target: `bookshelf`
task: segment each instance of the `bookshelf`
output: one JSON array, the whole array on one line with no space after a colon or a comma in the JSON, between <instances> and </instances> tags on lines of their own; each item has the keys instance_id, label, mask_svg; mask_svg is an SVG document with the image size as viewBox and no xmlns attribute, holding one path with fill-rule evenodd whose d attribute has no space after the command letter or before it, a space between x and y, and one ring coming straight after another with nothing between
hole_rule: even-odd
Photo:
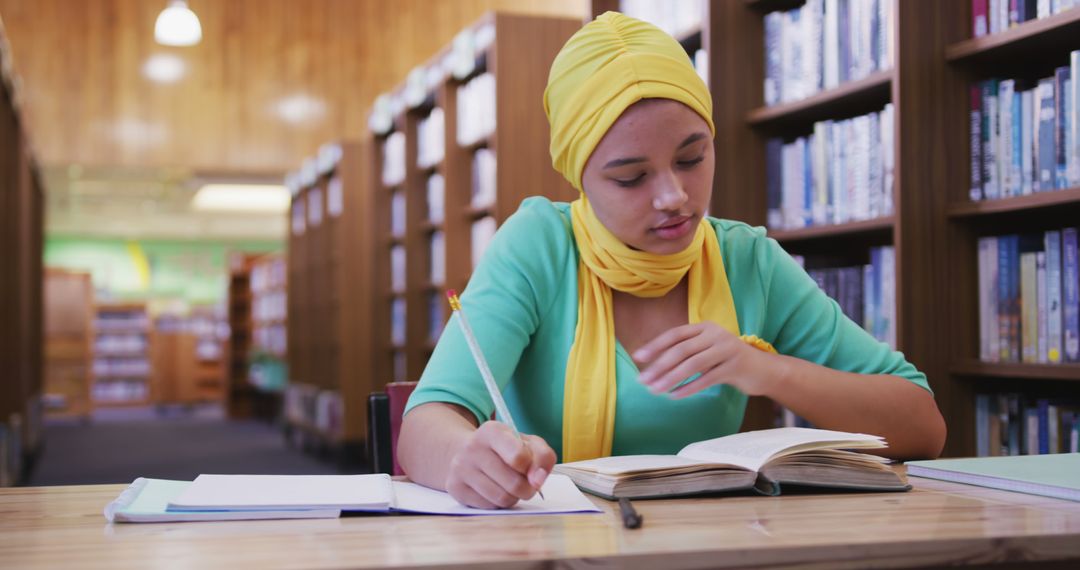
<instances>
[{"instance_id":1,"label":"bookshelf","mask_svg":"<svg viewBox=\"0 0 1080 570\"><path fill-rule=\"evenodd\" d=\"M94 295L91 274L57 268L47 268L45 273L44 292L45 321L44 406L47 417L58 418L89 419L92 411L91 390L92 375Z\"/></svg>"},{"instance_id":2,"label":"bookshelf","mask_svg":"<svg viewBox=\"0 0 1080 570\"><path fill-rule=\"evenodd\" d=\"M43 357L43 278L44 188L32 141L28 134L22 106L23 96L20 79L14 71L6 30L0 21L0 368L6 372L0 382L0 487L17 483L40 449L41 439Z\"/></svg>"},{"instance_id":3,"label":"bookshelf","mask_svg":"<svg viewBox=\"0 0 1080 570\"><path fill-rule=\"evenodd\" d=\"M228 338L226 325L221 311L211 306L196 306L181 314L159 314L154 320L154 340L151 354L153 373L153 401L156 406L179 405L189 406L202 403L223 403L225 399L225 368L224 341Z\"/></svg>"},{"instance_id":4,"label":"bookshelf","mask_svg":"<svg viewBox=\"0 0 1080 570\"><path fill-rule=\"evenodd\" d=\"M375 237L375 211L369 181L369 140L328 143L298 171L286 176L292 195L288 260L288 345L289 383L286 395L286 418L298 437L331 449L343 463L354 463L363 457L367 422L366 396L376 387L375 376L369 373L373 349L371 322L374 283L371 272L373 250L369 245Z\"/></svg>"},{"instance_id":5,"label":"bookshelf","mask_svg":"<svg viewBox=\"0 0 1080 570\"><path fill-rule=\"evenodd\" d=\"M91 388L91 396L95 408L102 408L150 405L153 401L152 349L153 327L146 305L141 303L109 303L95 306L94 326L93 382Z\"/></svg>"},{"instance_id":6,"label":"bookshelf","mask_svg":"<svg viewBox=\"0 0 1080 570\"><path fill-rule=\"evenodd\" d=\"M577 194L550 165L548 125L540 103L551 61L563 44L581 25L579 20L491 12L460 33L454 43L417 68L403 84L377 102L371 116L371 177L376 215L374 273L379 279L373 293L375 312L374 369L377 383L418 380L449 314L445 300L446 289L464 290L476 259L493 232L527 196L544 195L554 200L573 200Z\"/></svg>"},{"instance_id":7,"label":"bookshelf","mask_svg":"<svg viewBox=\"0 0 1080 570\"><path fill-rule=\"evenodd\" d=\"M995 34L972 38L972 2L887 1L892 13L890 29L892 64L794 100L765 105L767 14L808 5L804 0L751 0L736 2L710 0L704 7L701 45L708 54L716 126L716 176L712 208L714 215L764 226L769 220L769 140L778 137L786 142L811 134L817 121L850 119L891 104L894 120L890 141L893 173L892 211L866 219L768 231L791 253L805 257L807 269L864 263L867 248L891 245L895 252L895 307L896 347L927 374L950 430L945 455L960 456L976 454L976 393L1010 391L1027 398L1059 398L1075 392L1076 364L980 362L977 247L979 237L1075 227L1080 208L1080 187L986 201L971 201L968 190L970 173L969 90L973 83L991 78L1041 79L1068 62L1068 52L1080 48L1080 10L1075 9L1016 25ZM771 427L777 416L771 402L753 398L743 428ZM592 15L620 8L618 0L593 1Z\"/></svg>"}]
</instances>

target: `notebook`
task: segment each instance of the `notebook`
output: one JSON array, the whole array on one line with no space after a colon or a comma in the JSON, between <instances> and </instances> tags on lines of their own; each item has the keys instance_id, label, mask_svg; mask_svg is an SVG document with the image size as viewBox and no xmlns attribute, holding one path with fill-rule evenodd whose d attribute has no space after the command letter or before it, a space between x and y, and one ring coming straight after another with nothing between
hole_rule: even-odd
<instances>
[{"instance_id":1,"label":"notebook","mask_svg":"<svg viewBox=\"0 0 1080 570\"><path fill-rule=\"evenodd\" d=\"M167 510L168 503L186 490L192 483L188 481L180 481L143 478L138 478L114 500L105 506L104 515L109 522L177 522L200 521L278 519L337 518L340 514L340 508L290 510L266 510L194 511L176 512Z\"/></svg>"},{"instance_id":2,"label":"notebook","mask_svg":"<svg viewBox=\"0 0 1080 570\"><path fill-rule=\"evenodd\" d=\"M906 462L908 476L929 478L1075 501L1080 501L1080 453L1009 456L919 461Z\"/></svg>"},{"instance_id":3,"label":"notebook","mask_svg":"<svg viewBox=\"0 0 1080 570\"><path fill-rule=\"evenodd\" d=\"M498 515L551 514L601 511L577 489L568 477L557 475L550 475L542 488L546 499L536 496L509 509L492 510L471 508L461 505L447 493L430 489L409 481L395 481L385 474L363 475L201 475L188 487L168 502L169 512L239 511L244 512L259 511L290 512L296 509L335 509L365 512L401 512L448 515Z\"/></svg>"}]
</instances>

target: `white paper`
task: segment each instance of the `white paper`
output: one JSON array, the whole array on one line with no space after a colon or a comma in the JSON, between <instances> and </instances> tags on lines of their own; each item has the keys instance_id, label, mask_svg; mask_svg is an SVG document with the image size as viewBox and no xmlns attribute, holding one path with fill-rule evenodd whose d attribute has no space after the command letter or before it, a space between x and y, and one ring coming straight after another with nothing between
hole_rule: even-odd
<instances>
[{"instance_id":1,"label":"white paper","mask_svg":"<svg viewBox=\"0 0 1080 570\"><path fill-rule=\"evenodd\" d=\"M431 489L412 482L394 481L393 488L395 495L395 510L418 513L454 515L513 515L546 514L585 512L602 512L573 483L566 475L550 474L542 488L545 497L541 499L538 495L526 501L521 501L509 509L481 509L468 507L461 504L447 493Z\"/></svg>"},{"instance_id":2,"label":"white paper","mask_svg":"<svg viewBox=\"0 0 1080 570\"><path fill-rule=\"evenodd\" d=\"M307 508L311 509L334 508L345 510L388 510L393 500L390 475L382 474L366 475L201 475L179 496L169 502L169 510L204 510L223 509L274 510Z\"/></svg>"}]
</instances>

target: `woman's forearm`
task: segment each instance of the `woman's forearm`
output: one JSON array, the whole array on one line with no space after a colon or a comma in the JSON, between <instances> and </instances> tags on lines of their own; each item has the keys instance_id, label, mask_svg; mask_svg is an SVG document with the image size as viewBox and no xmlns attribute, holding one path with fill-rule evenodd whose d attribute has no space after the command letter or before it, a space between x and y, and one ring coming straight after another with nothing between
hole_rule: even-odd
<instances>
[{"instance_id":1,"label":"woman's forearm","mask_svg":"<svg viewBox=\"0 0 1080 570\"><path fill-rule=\"evenodd\" d=\"M764 394L820 428L866 433L883 436L890 447L880 455L901 459L938 457L944 445L946 432L945 423L931 394L920 387L900 377L889 375L866 375L833 370L804 360L779 355L777 370Z\"/></svg>"},{"instance_id":2,"label":"woman's forearm","mask_svg":"<svg viewBox=\"0 0 1080 570\"><path fill-rule=\"evenodd\" d=\"M396 452L398 462L411 480L433 489L446 490L446 481L452 459L460 448L477 428L470 412L456 405L436 402L423 404L410 411L403 419Z\"/></svg>"}]
</instances>

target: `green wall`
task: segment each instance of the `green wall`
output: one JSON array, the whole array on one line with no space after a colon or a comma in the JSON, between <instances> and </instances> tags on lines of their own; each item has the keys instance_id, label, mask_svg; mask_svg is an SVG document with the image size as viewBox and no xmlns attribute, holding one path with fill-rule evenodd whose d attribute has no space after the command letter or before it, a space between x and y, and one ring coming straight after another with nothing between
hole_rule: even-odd
<instances>
[{"instance_id":1,"label":"green wall","mask_svg":"<svg viewBox=\"0 0 1080 570\"><path fill-rule=\"evenodd\" d=\"M227 287L227 254L232 251L253 252L270 252L283 250L283 244L275 241L229 242L150 240L131 240L61 236L47 236L45 246L45 266L90 271L99 299L155 299L160 298L181 299L191 303L214 303L224 300Z\"/></svg>"}]
</instances>

